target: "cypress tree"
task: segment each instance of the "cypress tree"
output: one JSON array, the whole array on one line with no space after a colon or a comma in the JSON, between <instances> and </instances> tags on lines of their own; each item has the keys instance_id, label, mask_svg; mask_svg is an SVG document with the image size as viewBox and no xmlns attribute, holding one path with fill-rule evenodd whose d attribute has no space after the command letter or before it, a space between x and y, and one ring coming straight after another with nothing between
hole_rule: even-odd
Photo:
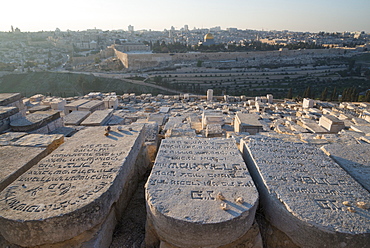
<instances>
[{"instance_id":1,"label":"cypress tree","mask_svg":"<svg viewBox=\"0 0 370 248\"><path fill-rule=\"evenodd\" d=\"M330 97L329 101L336 101L337 100L337 96L336 87L335 87Z\"/></svg>"},{"instance_id":2,"label":"cypress tree","mask_svg":"<svg viewBox=\"0 0 370 248\"><path fill-rule=\"evenodd\" d=\"M328 90L326 86L321 95L321 96L320 100L323 101L324 101L328 98L327 97Z\"/></svg>"},{"instance_id":3,"label":"cypress tree","mask_svg":"<svg viewBox=\"0 0 370 248\"><path fill-rule=\"evenodd\" d=\"M292 99L292 88L290 88L288 92L287 97L288 99Z\"/></svg>"}]
</instances>

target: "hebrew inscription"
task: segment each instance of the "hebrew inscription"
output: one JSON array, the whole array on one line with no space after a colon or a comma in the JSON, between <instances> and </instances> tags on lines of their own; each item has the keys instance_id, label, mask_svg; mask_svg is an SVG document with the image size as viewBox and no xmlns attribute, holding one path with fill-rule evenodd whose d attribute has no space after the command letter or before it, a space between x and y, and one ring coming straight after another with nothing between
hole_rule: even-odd
<instances>
[{"instance_id":1,"label":"hebrew inscription","mask_svg":"<svg viewBox=\"0 0 370 248\"><path fill-rule=\"evenodd\" d=\"M198 247L211 246L217 244L228 244L245 233L250 227L254 219L254 215L258 200L258 194L247 168L233 139L199 139L193 138L183 139L173 138L163 140L150 176L146 185L146 194L150 218L154 219L156 232L171 243L183 247L183 245ZM220 231L216 233L212 232L213 228ZM235 201L241 198L245 201ZM226 204L228 208L221 209ZM200 223L210 225L199 225ZM219 236L220 232L224 234Z\"/></svg>"},{"instance_id":2,"label":"hebrew inscription","mask_svg":"<svg viewBox=\"0 0 370 248\"><path fill-rule=\"evenodd\" d=\"M109 136L104 136L104 127L89 128L78 133L65 144L43 159L6 188L0 194L0 225L0 230L4 237L10 240L14 238L11 232L7 230L6 225L15 225L22 229L22 225L26 225L28 220L30 225L35 225L34 230L48 229L42 226L50 224L41 220L54 218L60 228L65 230L59 230L62 234L70 232L72 236L99 223L105 217L114 201L117 201L125 183L134 170L134 163L143 143L142 126L137 126L129 131L112 131ZM47 235L40 235L56 242L57 238L52 236L57 232ZM73 222L68 216L73 216ZM73 235L74 228L78 229ZM42 245L42 238L38 237ZM87 219L85 212L89 213ZM29 230L25 226L23 230ZM34 231L35 236L38 231ZM17 222L20 218L21 222Z\"/></svg>"},{"instance_id":3,"label":"hebrew inscription","mask_svg":"<svg viewBox=\"0 0 370 248\"><path fill-rule=\"evenodd\" d=\"M357 234L370 232L370 225L359 225L355 223L369 223L370 219L370 213L369 209L357 206L361 202L369 203L370 195L366 190L337 164L323 153L321 150L303 143L289 143L278 139L263 137L251 137L244 145L248 148L243 152L249 159L248 165L256 180L259 180L267 190L268 195L263 196L267 199L278 196L279 201L283 203L285 208L295 216L305 222L308 221L332 231Z\"/></svg>"}]
</instances>

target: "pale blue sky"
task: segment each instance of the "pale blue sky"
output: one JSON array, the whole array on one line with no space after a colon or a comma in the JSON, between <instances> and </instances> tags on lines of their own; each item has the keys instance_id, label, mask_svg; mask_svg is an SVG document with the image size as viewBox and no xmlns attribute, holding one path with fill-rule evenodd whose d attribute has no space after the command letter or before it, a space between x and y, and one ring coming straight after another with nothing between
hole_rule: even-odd
<instances>
[{"instance_id":1,"label":"pale blue sky","mask_svg":"<svg viewBox=\"0 0 370 248\"><path fill-rule=\"evenodd\" d=\"M181 0L138 0L90 0L86 1L72 0L55 1L45 0L19 0L15 1L3 0L7 3L0 3L0 31L9 31L11 26L18 27L23 31L55 30L58 26L61 30L83 30L95 28L106 30L122 29L127 30L128 25L133 25L135 30L146 29L158 30L169 29L172 25L178 29L187 24L190 29L196 28L207 28L220 26L224 29L231 27L243 29L308 31L312 32L325 31L330 32L341 31L361 31L370 32L370 0L263 0L235 0L231 1L219 0Z\"/></svg>"}]
</instances>

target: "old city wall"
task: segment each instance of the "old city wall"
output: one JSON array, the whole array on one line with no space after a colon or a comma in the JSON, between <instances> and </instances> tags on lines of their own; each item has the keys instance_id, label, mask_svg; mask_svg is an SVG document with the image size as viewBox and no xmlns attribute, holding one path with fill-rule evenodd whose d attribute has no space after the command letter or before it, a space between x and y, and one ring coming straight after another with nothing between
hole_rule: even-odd
<instances>
[{"instance_id":1,"label":"old city wall","mask_svg":"<svg viewBox=\"0 0 370 248\"><path fill-rule=\"evenodd\" d=\"M174 63L188 61L196 61L200 60L205 61L230 60L243 59L251 59L266 58L282 56L305 56L303 55L311 56L334 55L343 55L345 50L339 49L310 49L308 50L293 50L271 51L242 52L228 52L206 53L187 53L165 54L129 54L125 53L115 50L115 54L122 62L126 68L135 69L141 69L158 66L163 63L170 62Z\"/></svg>"},{"instance_id":2,"label":"old city wall","mask_svg":"<svg viewBox=\"0 0 370 248\"><path fill-rule=\"evenodd\" d=\"M83 64L87 64L92 63L94 62L96 57L103 59L111 57L115 54L113 49L112 48L108 48L104 50L97 54L93 54L85 57L73 57L72 60L72 65L75 66Z\"/></svg>"}]
</instances>

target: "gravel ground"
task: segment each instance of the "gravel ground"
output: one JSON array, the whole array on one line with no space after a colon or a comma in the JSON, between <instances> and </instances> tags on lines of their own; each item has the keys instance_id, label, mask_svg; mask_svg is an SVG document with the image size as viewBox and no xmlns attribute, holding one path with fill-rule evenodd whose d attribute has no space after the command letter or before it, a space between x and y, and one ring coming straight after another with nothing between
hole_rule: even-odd
<instances>
[{"instance_id":1,"label":"gravel ground","mask_svg":"<svg viewBox=\"0 0 370 248\"><path fill-rule=\"evenodd\" d=\"M146 209L145 200L145 191L144 186L147 179L149 175L149 172L144 178L144 179L139 182L138 187L133 196L122 218L119 222L114 232L113 236L113 240L111 244L110 248L140 248L145 236Z\"/></svg>"}]
</instances>

